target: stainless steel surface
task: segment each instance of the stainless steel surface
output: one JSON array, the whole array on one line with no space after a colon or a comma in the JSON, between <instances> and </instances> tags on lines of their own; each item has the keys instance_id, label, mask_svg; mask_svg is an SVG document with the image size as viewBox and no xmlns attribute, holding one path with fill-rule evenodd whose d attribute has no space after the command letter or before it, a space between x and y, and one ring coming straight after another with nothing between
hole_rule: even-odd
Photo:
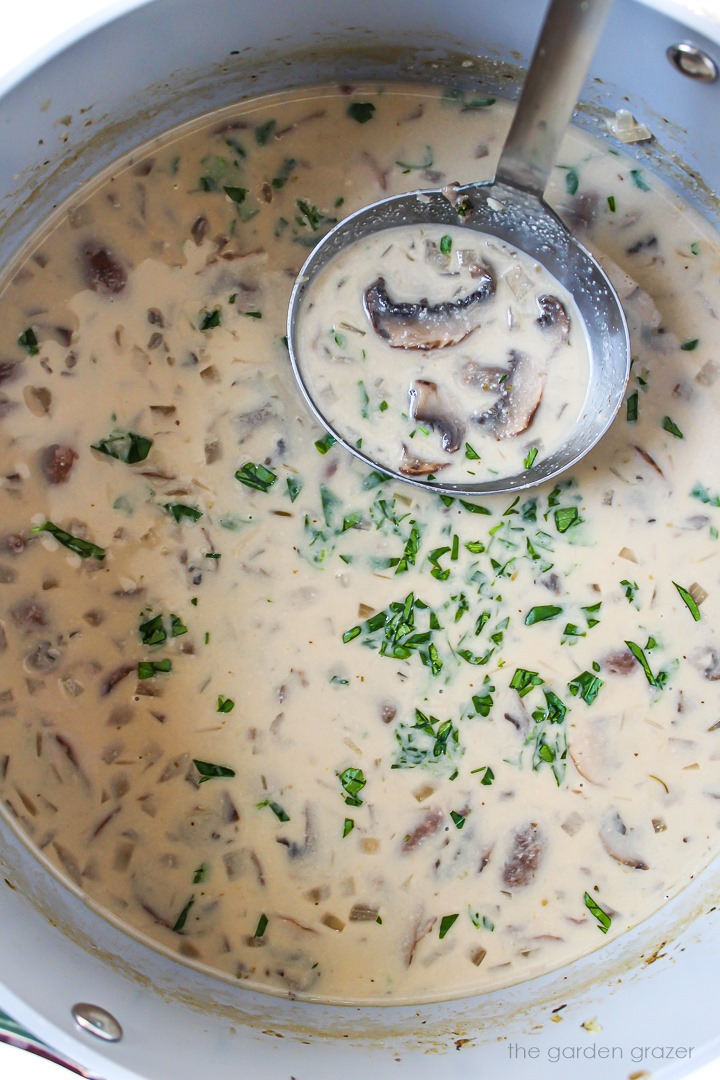
<instances>
[{"instance_id":1,"label":"stainless steel surface","mask_svg":"<svg viewBox=\"0 0 720 1080\"><path fill-rule=\"evenodd\" d=\"M548 10L523 87L523 92L499 160L495 180L542 196L556 160L557 151L573 112L613 0L553 0Z\"/></svg>"},{"instance_id":2,"label":"stainless steel surface","mask_svg":"<svg viewBox=\"0 0 720 1080\"><path fill-rule=\"evenodd\" d=\"M523 490L553 478L572 467L596 445L610 425L621 404L630 370L630 342L623 311L611 283L586 249L574 239L542 197L562 138L613 0L552 0L530 65L514 120L502 151L494 182L462 186L451 202L443 191L429 189L382 200L346 218L319 242L300 271L289 302L287 337L291 364L302 393L318 419L342 446L371 466L401 481L428 488L428 480L410 477L365 454L328 419L312 396L298 350L298 329L304 299L310 284L336 255L368 235L402 225L440 224L458 226L498 237L525 251L540 263L574 296L585 324L590 354L590 381L582 415L567 440L551 454L523 472L487 481L459 484L433 480L431 487L440 493L471 496Z\"/></svg>"},{"instance_id":3,"label":"stainless steel surface","mask_svg":"<svg viewBox=\"0 0 720 1080\"><path fill-rule=\"evenodd\" d=\"M707 82L715 82L718 77L718 66L709 54L692 43L683 42L669 46L666 52L668 58L680 73L692 78Z\"/></svg>"},{"instance_id":4,"label":"stainless steel surface","mask_svg":"<svg viewBox=\"0 0 720 1080\"><path fill-rule=\"evenodd\" d=\"M77 1025L84 1031L103 1041L115 1043L121 1041L123 1034L122 1027L115 1017L108 1011L92 1003L80 1002L72 1006L71 1013Z\"/></svg>"}]
</instances>

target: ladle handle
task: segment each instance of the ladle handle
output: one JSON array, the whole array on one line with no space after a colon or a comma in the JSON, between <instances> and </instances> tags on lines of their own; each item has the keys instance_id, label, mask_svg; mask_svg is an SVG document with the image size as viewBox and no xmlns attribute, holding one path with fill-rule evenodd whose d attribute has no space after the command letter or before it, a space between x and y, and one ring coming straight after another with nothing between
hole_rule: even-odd
<instances>
[{"instance_id":1,"label":"ladle handle","mask_svg":"<svg viewBox=\"0 0 720 1080\"><path fill-rule=\"evenodd\" d=\"M574 109L613 0L552 0L526 77L517 109L500 157L495 179L542 197L562 139Z\"/></svg>"}]
</instances>

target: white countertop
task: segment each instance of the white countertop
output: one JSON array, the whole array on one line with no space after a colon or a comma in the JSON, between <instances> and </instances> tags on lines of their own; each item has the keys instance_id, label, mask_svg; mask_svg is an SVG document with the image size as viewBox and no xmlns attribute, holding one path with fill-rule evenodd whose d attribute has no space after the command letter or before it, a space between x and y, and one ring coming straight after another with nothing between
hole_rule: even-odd
<instances>
[{"instance_id":1,"label":"white countertop","mask_svg":"<svg viewBox=\"0 0 720 1080\"><path fill-rule=\"evenodd\" d=\"M68 43L113 14L140 5L148 0L38 0L23 0L18 5L7 0L2 15L2 33L0 37L0 82L8 75L18 77L49 53L55 42ZM58 1065L15 1048L0 1044L0 1077L9 1080L62 1080L73 1075ZM685 6L690 13L686 16L688 23L697 25L696 18L708 17L720 21L720 0L688 0L687 5L673 0L654 0L654 5L677 17ZM693 1074L692 1080L720 1080L720 1061L706 1066ZM582 1064L578 1063L578 1079L582 1074Z\"/></svg>"}]
</instances>

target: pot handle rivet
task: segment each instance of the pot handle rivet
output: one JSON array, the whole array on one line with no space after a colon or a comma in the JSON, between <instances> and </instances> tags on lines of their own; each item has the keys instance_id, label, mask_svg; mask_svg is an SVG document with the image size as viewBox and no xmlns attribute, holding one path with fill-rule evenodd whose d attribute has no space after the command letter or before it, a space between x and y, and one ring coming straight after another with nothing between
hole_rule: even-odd
<instances>
[{"instance_id":1,"label":"pot handle rivet","mask_svg":"<svg viewBox=\"0 0 720 1080\"><path fill-rule=\"evenodd\" d=\"M76 1024L84 1031L104 1041L111 1042L117 1042L121 1040L123 1033L122 1027L113 1015L106 1010L91 1003L81 1002L73 1005L71 1012Z\"/></svg>"},{"instance_id":2,"label":"pot handle rivet","mask_svg":"<svg viewBox=\"0 0 720 1080\"><path fill-rule=\"evenodd\" d=\"M689 77L707 82L712 82L718 79L718 65L706 52L689 42L682 42L667 47L666 56L679 72Z\"/></svg>"}]
</instances>

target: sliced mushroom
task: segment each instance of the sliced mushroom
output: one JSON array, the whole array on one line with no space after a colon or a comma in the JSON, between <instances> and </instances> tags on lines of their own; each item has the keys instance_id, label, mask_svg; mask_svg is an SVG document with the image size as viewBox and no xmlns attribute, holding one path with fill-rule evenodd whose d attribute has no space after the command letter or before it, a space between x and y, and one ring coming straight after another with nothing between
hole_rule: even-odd
<instances>
[{"instance_id":1,"label":"sliced mushroom","mask_svg":"<svg viewBox=\"0 0 720 1080\"><path fill-rule=\"evenodd\" d=\"M87 282L93 290L111 294L118 294L125 288L127 281L127 274L125 269L115 257L106 249L88 242L82 250L82 255Z\"/></svg>"},{"instance_id":2,"label":"sliced mushroom","mask_svg":"<svg viewBox=\"0 0 720 1080\"><path fill-rule=\"evenodd\" d=\"M448 452L456 452L460 447L464 438L466 429L464 423L451 413L448 403L443 401L436 383L429 380L422 379L412 382L409 392L409 415L419 422L424 423L440 434L442 449Z\"/></svg>"},{"instance_id":3,"label":"sliced mushroom","mask_svg":"<svg viewBox=\"0 0 720 1080\"><path fill-rule=\"evenodd\" d=\"M578 773L589 782L598 786L608 785L617 774L622 763L617 747L622 745L620 736L622 725L622 716L597 716L591 718L583 717L570 727L568 734L568 753Z\"/></svg>"},{"instance_id":4,"label":"sliced mushroom","mask_svg":"<svg viewBox=\"0 0 720 1080\"><path fill-rule=\"evenodd\" d=\"M530 822L515 833L511 850L502 872L502 879L505 885L511 888L525 887L532 881L538 869L546 848L546 840L543 832L536 823Z\"/></svg>"},{"instance_id":5,"label":"sliced mushroom","mask_svg":"<svg viewBox=\"0 0 720 1080\"><path fill-rule=\"evenodd\" d=\"M44 448L41 454L40 460L42 472L48 483L55 485L67 482L74 462L79 456L72 447L65 445L53 444Z\"/></svg>"},{"instance_id":6,"label":"sliced mushroom","mask_svg":"<svg viewBox=\"0 0 720 1080\"><path fill-rule=\"evenodd\" d=\"M384 278L380 277L367 289L364 295L365 310L377 334L388 341L392 348L427 350L445 347L459 343L481 325L482 303L495 293L495 280L489 268L484 266L478 289L459 300L430 305L426 298L416 302L397 302L390 299Z\"/></svg>"},{"instance_id":7,"label":"sliced mushroom","mask_svg":"<svg viewBox=\"0 0 720 1080\"><path fill-rule=\"evenodd\" d=\"M564 341L568 340L570 329L570 320L565 308L558 298L550 294L542 294L537 299L537 306L540 314L536 321L538 326L544 330L552 330Z\"/></svg>"},{"instance_id":8,"label":"sliced mushroom","mask_svg":"<svg viewBox=\"0 0 720 1080\"><path fill-rule=\"evenodd\" d=\"M411 454L407 447L404 443L402 447L403 452L399 470L403 474L411 476L430 475L448 466L449 462L441 463L428 461Z\"/></svg>"},{"instance_id":9,"label":"sliced mushroom","mask_svg":"<svg viewBox=\"0 0 720 1080\"><path fill-rule=\"evenodd\" d=\"M637 830L626 827L618 811L610 811L603 816L599 833L601 842L608 855L616 861L631 868L641 870L647 870L648 866L637 853L637 841L636 834Z\"/></svg>"},{"instance_id":10,"label":"sliced mushroom","mask_svg":"<svg viewBox=\"0 0 720 1080\"><path fill-rule=\"evenodd\" d=\"M444 813L438 808L434 808L425 812L422 818L413 831L404 836L401 846L402 854L414 851L430 836L434 835L444 822Z\"/></svg>"},{"instance_id":11,"label":"sliced mushroom","mask_svg":"<svg viewBox=\"0 0 720 1080\"><path fill-rule=\"evenodd\" d=\"M498 440L519 435L528 429L542 398L547 373L539 367L525 354L512 349L510 362L505 378L500 384L498 398L491 408L480 414L473 416L473 421Z\"/></svg>"}]
</instances>

